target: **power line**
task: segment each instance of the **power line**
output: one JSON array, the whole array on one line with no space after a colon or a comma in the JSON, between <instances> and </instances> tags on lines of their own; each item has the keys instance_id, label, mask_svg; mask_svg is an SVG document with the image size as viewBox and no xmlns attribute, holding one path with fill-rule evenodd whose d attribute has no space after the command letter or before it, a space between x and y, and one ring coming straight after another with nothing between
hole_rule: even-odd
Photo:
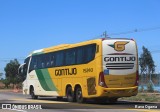
<instances>
[{"instance_id":1,"label":"power line","mask_svg":"<svg viewBox=\"0 0 160 112\"><path fill-rule=\"evenodd\" d=\"M137 28L133 30L126 31L122 32L111 33L107 34L106 30L105 32L102 32L104 33L100 35L95 37L94 39L98 37L104 37L108 36L106 37L111 36L117 35L128 34L140 32L144 32L156 30L160 30L160 26L156 26L158 27L152 27L148 28L138 29Z\"/></svg>"},{"instance_id":2,"label":"power line","mask_svg":"<svg viewBox=\"0 0 160 112\"><path fill-rule=\"evenodd\" d=\"M5 61L3 62L8 61L10 61L15 59L20 60L24 60L26 58L22 57L14 58L16 57L12 58L0 58L0 61Z\"/></svg>"},{"instance_id":3,"label":"power line","mask_svg":"<svg viewBox=\"0 0 160 112\"><path fill-rule=\"evenodd\" d=\"M123 32L113 33L107 34L106 30L105 33L104 31L102 35L96 36L99 37L103 37L107 38L105 37L116 35L127 34L141 32L143 32L155 30L160 30L160 26L156 26L158 27L153 27L141 29L136 29L128 31ZM19 58L0 58L0 61L7 61L15 59L19 60L23 60L26 58L22 57L17 57ZM157 51L151 51L151 53L160 53L160 50L155 50Z\"/></svg>"},{"instance_id":4,"label":"power line","mask_svg":"<svg viewBox=\"0 0 160 112\"><path fill-rule=\"evenodd\" d=\"M156 27L154 27L141 29L136 29L129 31L121 32L115 33L111 33L107 35L111 36L116 35L127 34L141 32L143 32L155 30L159 30L160 28L160 26Z\"/></svg>"}]
</instances>

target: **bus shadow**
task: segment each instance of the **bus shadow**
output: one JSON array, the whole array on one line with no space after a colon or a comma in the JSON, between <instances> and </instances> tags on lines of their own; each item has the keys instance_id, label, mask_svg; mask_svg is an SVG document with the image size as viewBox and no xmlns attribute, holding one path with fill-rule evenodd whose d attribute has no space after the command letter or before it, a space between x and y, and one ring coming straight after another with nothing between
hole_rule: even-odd
<instances>
[{"instance_id":1,"label":"bus shadow","mask_svg":"<svg viewBox=\"0 0 160 112\"><path fill-rule=\"evenodd\" d=\"M96 101L92 99L87 99L89 100L85 100L87 101L83 103L85 104L89 104L98 105L138 105L136 104L141 105L152 104L156 104L153 102L149 102L135 101L137 102L133 101L118 101L115 103L110 103L106 101L107 102L96 102ZM47 101L55 101L63 103L64 102L68 102L67 99L68 98L64 98L60 100L59 100L55 97L39 97L38 100ZM26 99L30 99L32 98L28 98ZM77 102L72 102L75 103Z\"/></svg>"},{"instance_id":2,"label":"bus shadow","mask_svg":"<svg viewBox=\"0 0 160 112\"><path fill-rule=\"evenodd\" d=\"M37 101L38 100L47 101L52 101L63 102L61 103L65 102L68 102L66 98L64 98L60 100L59 100L55 97L38 97ZM33 99L31 98L26 98L29 99Z\"/></svg>"},{"instance_id":3,"label":"bus shadow","mask_svg":"<svg viewBox=\"0 0 160 112\"><path fill-rule=\"evenodd\" d=\"M94 102L89 101L86 103L90 104L103 105L134 105L141 104L139 105L144 104L155 104L151 102L138 102L124 101L117 101L116 103L102 102L96 102L92 101Z\"/></svg>"}]
</instances>

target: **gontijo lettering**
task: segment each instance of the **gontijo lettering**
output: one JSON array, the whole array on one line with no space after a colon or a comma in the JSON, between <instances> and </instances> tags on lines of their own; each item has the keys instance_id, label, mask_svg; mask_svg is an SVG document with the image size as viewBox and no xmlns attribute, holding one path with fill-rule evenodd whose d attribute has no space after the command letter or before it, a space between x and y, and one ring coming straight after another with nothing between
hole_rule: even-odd
<instances>
[{"instance_id":1,"label":"gontijo lettering","mask_svg":"<svg viewBox=\"0 0 160 112\"><path fill-rule=\"evenodd\" d=\"M56 69L55 72L55 76L59 76L68 75L76 75L77 73L77 69L75 68L70 68L72 69L66 68L68 69Z\"/></svg>"},{"instance_id":2,"label":"gontijo lettering","mask_svg":"<svg viewBox=\"0 0 160 112\"><path fill-rule=\"evenodd\" d=\"M136 59L136 57L134 56L130 56L132 57L105 57L104 60L105 62L109 62L122 61L135 61Z\"/></svg>"}]
</instances>

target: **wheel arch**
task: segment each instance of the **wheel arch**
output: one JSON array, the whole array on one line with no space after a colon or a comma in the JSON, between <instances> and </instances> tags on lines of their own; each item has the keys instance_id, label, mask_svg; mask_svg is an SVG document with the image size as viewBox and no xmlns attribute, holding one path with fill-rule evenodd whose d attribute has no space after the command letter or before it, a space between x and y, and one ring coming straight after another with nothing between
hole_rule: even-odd
<instances>
[{"instance_id":1,"label":"wheel arch","mask_svg":"<svg viewBox=\"0 0 160 112\"><path fill-rule=\"evenodd\" d=\"M29 88L29 94L31 94L31 90L34 89L35 89L33 85L30 85Z\"/></svg>"},{"instance_id":2,"label":"wheel arch","mask_svg":"<svg viewBox=\"0 0 160 112\"><path fill-rule=\"evenodd\" d=\"M82 84L76 84L74 87L74 95L76 95L76 92L77 88L81 88L81 89L83 93L83 89L81 85Z\"/></svg>"},{"instance_id":3,"label":"wheel arch","mask_svg":"<svg viewBox=\"0 0 160 112\"><path fill-rule=\"evenodd\" d=\"M67 94L67 88L69 87L73 88L72 87L71 84L67 84L65 88L65 97ZM73 90L74 89L72 89L72 90Z\"/></svg>"}]
</instances>

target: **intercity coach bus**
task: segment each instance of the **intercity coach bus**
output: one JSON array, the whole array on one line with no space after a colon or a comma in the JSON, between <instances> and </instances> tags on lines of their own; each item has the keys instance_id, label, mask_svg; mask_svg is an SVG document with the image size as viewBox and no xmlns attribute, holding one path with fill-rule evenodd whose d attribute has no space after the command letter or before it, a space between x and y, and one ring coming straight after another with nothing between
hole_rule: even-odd
<instances>
[{"instance_id":1,"label":"intercity coach bus","mask_svg":"<svg viewBox=\"0 0 160 112\"><path fill-rule=\"evenodd\" d=\"M23 74L26 77L22 85L23 87L23 94L31 95L31 98L36 99L40 96L55 96L59 99L66 97L69 102L75 101L81 103L85 101L85 99L101 99L112 102L112 103L116 102L118 98L123 97L128 97L136 95L138 91L138 58L137 47L136 43L133 39L115 38L105 38L99 39L91 40L74 44L66 44L55 46L34 51L25 59L24 63L19 68L19 73Z\"/></svg>"}]
</instances>

